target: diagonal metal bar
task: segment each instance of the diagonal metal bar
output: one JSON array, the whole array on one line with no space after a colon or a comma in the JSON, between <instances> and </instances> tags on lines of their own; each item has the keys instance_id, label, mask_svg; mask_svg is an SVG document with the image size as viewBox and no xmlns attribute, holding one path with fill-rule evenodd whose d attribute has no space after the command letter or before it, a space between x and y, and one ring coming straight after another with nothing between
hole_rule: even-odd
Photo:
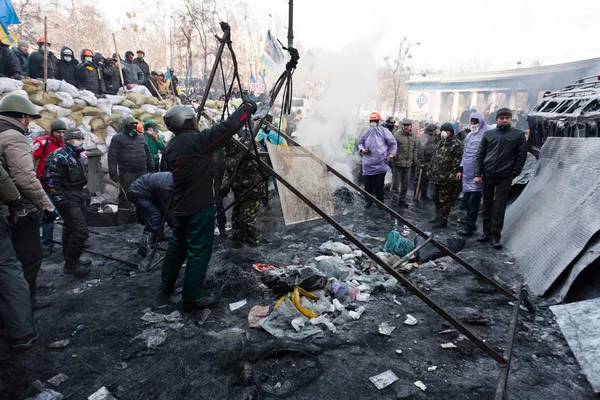
<instances>
[{"instance_id":1,"label":"diagonal metal bar","mask_svg":"<svg viewBox=\"0 0 600 400\"><path fill-rule=\"evenodd\" d=\"M393 270L399 266L403 263L408 260L413 256L422 248L428 244L433 239L430 237L422 243L407 254L401 259L393 265L392 266Z\"/></svg>"},{"instance_id":2,"label":"diagonal metal bar","mask_svg":"<svg viewBox=\"0 0 600 400\"><path fill-rule=\"evenodd\" d=\"M510 366L514 345L520 308L521 302L522 286L524 285L520 282L517 289L517 294L518 300L514 302L512 318L509 328L507 340L504 351L504 359L506 360L506 364L500 367L500 373L497 388L495 395L495 400L503 400L507 384Z\"/></svg>"},{"instance_id":3,"label":"diagonal metal bar","mask_svg":"<svg viewBox=\"0 0 600 400\"><path fill-rule=\"evenodd\" d=\"M323 160L313 154L308 150L299 144L286 134L278 130L276 126L268 124L273 129L280 132L281 135L288 140L288 143L301 148L310 155L318 162L325 166L328 171L332 173L354 189L366 197L378 206L386 211L395 218L406 225L412 230L424 238L430 238L427 234L395 211L368 193L362 188L347 178L329 165ZM455 261L477 276L478 278L492 286L508 298L516 301L517 297L499 284L475 268L437 241L432 238L431 244L438 248Z\"/></svg>"}]
</instances>

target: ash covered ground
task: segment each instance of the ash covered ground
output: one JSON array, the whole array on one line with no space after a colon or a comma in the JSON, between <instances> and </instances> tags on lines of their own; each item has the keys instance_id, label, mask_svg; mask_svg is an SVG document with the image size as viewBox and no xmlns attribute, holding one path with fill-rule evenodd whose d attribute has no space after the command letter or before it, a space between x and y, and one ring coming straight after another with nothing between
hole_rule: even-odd
<instances>
[{"instance_id":1,"label":"ash covered ground","mask_svg":"<svg viewBox=\"0 0 600 400\"><path fill-rule=\"evenodd\" d=\"M254 262L288 266L296 256L304 262L322 254L319 247L328 240L347 242L324 220L285 227L276 195L271 197L271 208L262 209L258 224L264 242L257 248L230 249L230 239L216 238L205 290L220 297L203 325L200 312L182 314L182 328L168 329L165 343L150 350L144 340L133 339L149 327L142 319L147 309L164 315L179 309L173 303L157 308L156 295L160 280L159 269L145 274L116 262L93 256L93 272L86 281L63 275L61 249L58 245L50 258L45 260L38 280L40 297L53 301L53 306L34 313L41 336L34 348L23 354L11 353L4 341L0 341L0 399L23 399L37 394L31 383L38 379L68 399L85 399L105 385L118 400L163 399L244 399L275 398L265 390L278 388L284 399L493 399L499 372L498 365L471 342L456 333L439 334L452 327L416 297L397 288L374 291L361 318L338 327L337 332L304 338L299 344L274 338L262 329L248 328L248 313L253 305L272 306L279 298L261 283L261 274L251 268ZM581 371L549 309L540 309L535 315L521 311L506 399L597 399ZM466 325L501 353L505 342L512 308L506 298L481 284L468 271L448 258L441 258L435 268L428 262L405 276L461 321L476 314L493 322L489 325ZM351 204L336 203L337 219L372 249L382 251L384 239L395 224L386 212L373 208L364 211L361 199ZM516 268L510 255L469 238L460 256L513 291L517 283ZM135 249L142 227L133 228L119 235L114 228L90 228L118 239L91 235L92 250L139 262ZM433 213L433 202L420 202L400 212L426 231ZM379 391L368 378L391 369L400 380ZM455 234L461 213L455 206L451 226L440 234ZM56 388L45 381L62 372L70 378ZM377 327L385 321L396 328L389 337L380 334ZM64 349L48 349L48 344L69 338L70 344ZM246 299L249 304L232 312L228 304ZM403 324L407 313L419 319L413 327ZM441 349L440 343L454 342L456 349ZM413 384L420 380L428 387L424 392ZM60 239L60 227L56 227L55 239ZM278 348L277 357L267 355ZM84 325L73 337L71 332Z\"/></svg>"}]
</instances>

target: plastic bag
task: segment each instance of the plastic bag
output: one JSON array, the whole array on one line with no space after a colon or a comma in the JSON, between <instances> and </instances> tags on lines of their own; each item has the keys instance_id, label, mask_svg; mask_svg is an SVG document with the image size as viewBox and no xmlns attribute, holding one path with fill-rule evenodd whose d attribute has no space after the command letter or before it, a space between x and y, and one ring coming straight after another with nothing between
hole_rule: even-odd
<instances>
[{"instance_id":1,"label":"plastic bag","mask_svg":"<svg viewBox=\"0 0 600 400\"><path fill-rule=\"evenodd\" d=\"M399 232L394 230L389 233L387 240L384 247L384 251L402 257L409 253L409 252L415 248L414 243L408 239L403 237Z\"/></svg>"},{"instance_id":2,"label":"plastic bag","mask_svg":"<svg viewBox=\"0 0 600 400\"><path fill-rule=\"evenodd\" d=\"M23 82L18 80L13 79L4 77L0 77L0 93L7 93L12 92L23 89Z\"/></svg>"},{"instance_id":3,"label":"plastic bag","mask_svg":"<svg viewBox=\"0 0 600 400\"><path fill-rule=\"evenodd\" d=\"M68 92L56 92L63 100L62 102L57 105L64 108L70 108L75 104L72 95Z\"/></svg>"},{"instance_id":4,"label":"plastic bag","mask_svg":"<svg viewBox=\"0 0 600 400\"><path fill-rule=\"evenodd\" d=\"M83 99L87 104L88 105L92 106L96 106L98 101L98 100L94 94L90 91L84 90L80 90L79 93L79 98Z\"/></svg>"},{"instance_id":5,"label":"plastic bag","mask_svg":"<svg viewBox=\"0 0 600 400\"><path fill-rule=\"evenodd\" d=\"M126 98L126 96L120 95L106 95L106 99L108 99L113 105L117 105L124 101Z\"/></svg>"},{"instance_id":6,"label":"plastic bag","mask_svg":"<svg viewBox=\"0 0 600 400\"><path fill-rule=\"evenodd\" d=\"M47 83L47 87L48 91L55 92L66 92L74 99L79 97L79 93L78 89L74 86L63 80L48 79ZM43 88L43 84L40 87L41 90Z\"/></svg>"},{"instance_id":7,"label":"plastic bag","mask_svg":"<svg viewBox=\"0 0 600 400\"><path fill-rule=\"evenodd\" d=\"M141 107L145 112L153 115L157 113L158 111L158 107L148 104L143 104Z\"/></svg>"},{"instance_id":8,"label":"plastic bag","mask_svg":"<svg viewBox=\"0 0 600 400\"><path fill-rule=\"evenodd\" d=\"M98 103L96 107L109 116L113 115L112 114L112 102L108 99L98 99ZM115 97L117 96L112 96Z\"/></svg>"}]
</instances>

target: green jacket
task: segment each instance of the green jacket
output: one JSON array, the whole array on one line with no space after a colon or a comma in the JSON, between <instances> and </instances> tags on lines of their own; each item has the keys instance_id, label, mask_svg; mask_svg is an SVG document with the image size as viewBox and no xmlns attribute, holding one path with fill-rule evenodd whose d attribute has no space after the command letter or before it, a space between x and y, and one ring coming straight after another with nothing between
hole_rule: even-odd
<instances>
[{"instance_id":1,"label":"green jacket","mask_svg":"<svg viewBox=\"0 0 600 400\"><path fill-rule=\"evenodd\" d=\"M416 134L412 130L407 134L400 128L393 135L397 143L397 151L394 164L399 167L411 167L417 164L417 149Z\"/></svg>"},{"instance_id":2,"label":"green jacket","mask_svg":"<svg viewBox=\"0 0 600 400\"><path fill-rule=\"evenodd\" d=\"M164 140L159 136L157 132L154 133L157 135L158 141L155 140L151 135L146 132L144 132L144 137L145 137L152 156L152 158L154 162L158 161L160 157L159 158L158 152L160 151L164 151L165 147Z\"/></svg>"},{"instance_id":3,"label":"green jacket","mask_svg":"<svg viewBox=\"0 0 600 400\"><path fill-rule=\"evenodd\" d=\"M440 185L449 185L458 183L456 176L458 172L461 172L461 164L463 149L463 145L459 140L454 138L453 140L438 143L435 149L430 163L429 176L432 183Z\"/></svg>"}]
</instances>

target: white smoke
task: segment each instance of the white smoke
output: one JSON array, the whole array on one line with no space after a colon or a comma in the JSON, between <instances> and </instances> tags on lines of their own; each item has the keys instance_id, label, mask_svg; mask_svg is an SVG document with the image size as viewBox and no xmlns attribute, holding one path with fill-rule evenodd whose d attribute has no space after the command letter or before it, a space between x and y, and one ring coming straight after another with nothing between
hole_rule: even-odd
<instances>
[{"instance_id":1,"label":"white smoke","mask_svg":"<svg viewBox=\"0 0 600 400\"><path fill-rule=\"evenodd\" d=\"M377 86L377 39L379 35L369 35L335 53L326 54L319 58L317 66L322 74L325 82L325 89L322 96L311 109L310 115L299 124L297 131L300 144L305 145L322 145L324 150L326 162L345 176L352 179L352 167L361 162L359 154L349 155L344 147L346 136L358 139L357 124L361 104L365 107L371 95ZM340 183L333 182L335 187Z\"/></svg>"}]
</instances>

